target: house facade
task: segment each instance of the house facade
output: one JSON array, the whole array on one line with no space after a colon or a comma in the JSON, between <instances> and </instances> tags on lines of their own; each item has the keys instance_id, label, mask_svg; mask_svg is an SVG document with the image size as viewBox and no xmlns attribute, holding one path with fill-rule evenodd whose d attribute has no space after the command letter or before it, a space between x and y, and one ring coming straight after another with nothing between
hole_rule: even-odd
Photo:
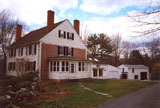
<instances>
[{"instance_id":1,"label":"house facade","mask_svg":"<svg viewBox=\"0 0 160 108\"><path fill-rule=\"evenodd\" d=\"M149 80L149 68L147 66L141 65L129 65L123 64L118 67L121 69L121 78L123 79L138 80Z\"/></svg>"},{"instance_id":2,"label":"house facade","mask_svg":"<svg viewBox=\"0 0 160 108\"><path fill-rule=\"evenodd\" d=\"M7 65L7 74L16 76L21 73L18 73L19 70L32 71L39 71L39 76L43 79L52 79L59 80L74 79L91 78L91 61L87 59L87 49L85 45L83 43L79 35L79 21L74 19L74 23L73 27L72 25L68 19L62 21L57 23L54 23L54 12L50 10L48 11L47 22L47 26L36 30L32 31L23 37L21 37L22 26L20 25L17 26L16 37L16 42L15 42L8 48ZM23 68L18 69L20 68L19 67L25 67Z\"/></svg>"}]
</instances>

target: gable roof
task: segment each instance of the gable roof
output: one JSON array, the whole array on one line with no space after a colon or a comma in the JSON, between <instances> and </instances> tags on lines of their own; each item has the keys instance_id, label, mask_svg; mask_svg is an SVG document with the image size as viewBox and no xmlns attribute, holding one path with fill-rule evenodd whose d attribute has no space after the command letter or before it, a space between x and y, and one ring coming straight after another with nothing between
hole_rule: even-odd
<instances>
[{"instance_id":1,"label":"gable roof","mask_svg":"<svg viewBox=\"0 0 160 108\"><path fill-rule=\"evenodd\" d=\"M9 46L10 47L15 47L25 45L31 43L37 42L43 37L47 34L47 26L44 27L33 31L32 31L24 36L25 37L20 38L20 39ZM62 20L64 21L61 21L57 23L55 23L52 29L53 30L54 29L63 22L66 20Z\"/></svg>"},{"instance_id":2,"label":"gable roof","mask_svg":"<svg viewBox=\"0 0 160 108\"><path fill-rule=\"evenodd\" d=\"M143 65L133 65L121 64L129 68L142 69L148 69L148 67Z\"/></svg>"}]
</instances>

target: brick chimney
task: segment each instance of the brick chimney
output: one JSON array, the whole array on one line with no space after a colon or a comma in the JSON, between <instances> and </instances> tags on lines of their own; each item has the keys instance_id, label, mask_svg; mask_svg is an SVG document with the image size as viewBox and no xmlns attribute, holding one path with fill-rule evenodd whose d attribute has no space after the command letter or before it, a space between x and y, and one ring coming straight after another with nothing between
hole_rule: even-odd
<instances>
[{"instance_id":1,"label":"brick chimney","mask_svg":"<svg viewBox=\"0 0 160 108\"><path fill-rule=\"evenodd\" d=\"M79 20L75 19L77 20L74 20L74 28L77 32L79 35Z\"/></svg>"},{"instance_id":2,"label":"brick chimney","mask_svg":"<svg viewBox=\"0 0 160 108\"><path fill-rule=\"evenodd\" d=\"M47 19L47 32L50 32L50 29L51 31L54 25L54 11L49 10L48 12Z\"/></svg>"},{"instance_id":3,"label":"brick chimney","mask_svg":"<svg viewBox=\"0 0 160 108\"><path fill-rule=\"evenodd\" d=\"M20 39L21 38L22 30L22 25L17 24L16 31L16 41Z\"/></svg>"}]
</instances>

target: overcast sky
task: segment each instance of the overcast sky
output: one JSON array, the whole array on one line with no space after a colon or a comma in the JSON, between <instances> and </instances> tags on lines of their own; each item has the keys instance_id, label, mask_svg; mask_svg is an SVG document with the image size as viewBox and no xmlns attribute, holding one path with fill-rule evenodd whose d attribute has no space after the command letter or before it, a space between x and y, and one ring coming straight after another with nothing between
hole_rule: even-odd
<instances>
[{"instance_id":1,"label":"overcast sky","mask_svg":"<svg viewBox=\"0 0 160 108\"><path fill-rule=\"evenodd\" d=\"M31 27L31 29L39 28L45 26L46 26L47 12L48 10L52 10L55 11L55 21L57 22L65 19L69 19L71 23L72 23L74 19L79 19L82 28L80 29L87 27L87 30L91 33L105 33L109 35L111 35L117 33L121 33L121 35L125 38L123 39L128 39L128 37L132 35L132 34L129 29L133 29L131 27L131 23L126 16L127 14L131 14L138 10L144 9L145 7L149 5L151 0L0 0L0 11L4 9L8 9L17 17ZM158 0L152 0L152 5L155 5Z\"/></svg>"}]
</instances>

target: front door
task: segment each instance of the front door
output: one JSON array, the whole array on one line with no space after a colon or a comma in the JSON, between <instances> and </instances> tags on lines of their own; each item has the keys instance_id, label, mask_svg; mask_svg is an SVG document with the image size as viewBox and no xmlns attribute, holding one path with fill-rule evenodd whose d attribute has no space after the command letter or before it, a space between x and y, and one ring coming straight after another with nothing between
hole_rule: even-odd
<instances>
[{"instance_id":1,"label":"front door","mask_svg":"<svg viewBox=\"0 0 160 108\"><path fill-rule=\"evenodd\" d=\"M71 79L75 79L76 77L76 73L75 68L76 70L76 65L74 63L70 63L69 78Z\"/></svg>"}]
</instances>

